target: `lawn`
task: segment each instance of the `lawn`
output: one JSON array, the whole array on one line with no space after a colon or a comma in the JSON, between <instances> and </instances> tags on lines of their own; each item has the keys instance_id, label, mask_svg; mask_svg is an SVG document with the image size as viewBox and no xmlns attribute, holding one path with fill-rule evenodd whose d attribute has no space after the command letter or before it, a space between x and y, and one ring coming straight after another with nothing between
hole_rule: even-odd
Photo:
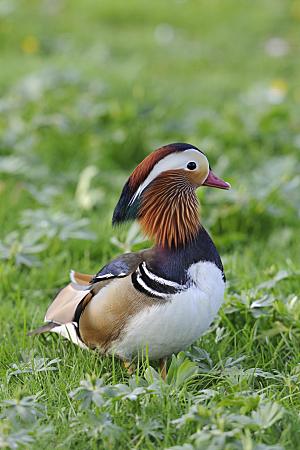
<instances>
[{"instance_id":1,"label":"lawn","mask_svg":"<svg viewBox=\"0 0 300 450\"><path fill-rule=\"evenodd\" d=\"M261 450L300 449L300 357L299 240L300 62L300 3L296 0L215 0L209 1L181 0L154 1L0 0L0 299L1 342L0 347L0 448L61 449L228 449ZM228 283L224 306L208 332L192 348L171 358L166 383L159 377L156 363L143 358L131 377L118 360L82 350L55 336L28 338L26 333L43 322L44 313L55 292L68 281L69 268L93 274L113 257L127 250L149 246L134 225L115 231L111 226L112 212L121 189L131 170L152 150L161 145L178 141L189 142L206 151L213 170L233 185L229 192L200 189L202 223L211 233L223 260Z\"/></svg>"}]
</instances>

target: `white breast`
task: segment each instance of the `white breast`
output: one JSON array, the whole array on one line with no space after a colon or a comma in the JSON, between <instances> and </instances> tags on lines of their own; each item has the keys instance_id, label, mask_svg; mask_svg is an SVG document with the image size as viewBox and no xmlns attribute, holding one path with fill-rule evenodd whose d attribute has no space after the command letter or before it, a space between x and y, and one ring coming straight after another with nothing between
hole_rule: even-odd
<instances>
[{"instance_id":1,"label":"white breast","mask_svg":"<svg viewBox=\"0 0 300 450\"><path fill-rule=\"evenodd\" d=\"M129 359L140 351L147 351L150 359L158 359L185 349L201 336L207 329L216 315L223 301L225 283L222 277L222 273L212 262L198 262L190 267L188 275L192 283L190 288L180 293L173 295L170 300L164 304L158 301L157 306L151 306L145 309L130 320L120 340L115 343L110 351L125 359Z\"/></svg>"}]
</instances>

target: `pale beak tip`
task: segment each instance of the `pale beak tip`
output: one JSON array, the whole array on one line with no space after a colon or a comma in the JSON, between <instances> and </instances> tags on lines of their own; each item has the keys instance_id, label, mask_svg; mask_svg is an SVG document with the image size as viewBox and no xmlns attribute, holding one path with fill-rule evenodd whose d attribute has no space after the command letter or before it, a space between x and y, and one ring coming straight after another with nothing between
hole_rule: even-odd
<instances>
[{"instance_id":1,"label":"pale beak tip","mask_svg":"<svg viewBox=\"0 0 300 450\"><path fill-rule=\"evenodd\" d=\"M203 185L227 190L231 188L231 184L223 180L217 176L210 170L206 179L203 184Z\"/></svg>"}]
</instances>

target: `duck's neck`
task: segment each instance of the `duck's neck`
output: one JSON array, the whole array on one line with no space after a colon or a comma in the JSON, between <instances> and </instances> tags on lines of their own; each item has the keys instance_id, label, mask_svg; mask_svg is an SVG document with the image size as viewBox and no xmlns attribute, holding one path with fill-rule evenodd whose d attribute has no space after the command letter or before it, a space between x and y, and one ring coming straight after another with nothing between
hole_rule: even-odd
<instances>
[{"instance_id":1,"label":"duck's neck","mask_svg":"<svg viewBox=\"0 0 300 450\"><path fill-rule=\"evenodd\" d=\"M187 280L187 271L191 265L200 261L208 261L214 263L223 273L223 266L220 257L214 244L209 235L203 227L199 226L198 231L194 239L186 245L175 248L175 247L168 248L156 245L153 257L149 263L149 267L153 272L162 277L168 279L181 283L185 283Z\"/></svg>"},{"instance_id":2,"label":"duck's neck","mask_svg":"<svg viewBox=\"0 0 300 450\"><path fill-rule=\"evenodd\" d=\"M178 249L192 243L197 235L201 227L199 217L199 204L195 192L195 187L188 183L186 179L183 175L174 171L170 171L162 176L157 178L149 187L143 196L139 212L139 220L145 234L155 241L157 247L164 249Z\"/></svg>"}]
</instances>

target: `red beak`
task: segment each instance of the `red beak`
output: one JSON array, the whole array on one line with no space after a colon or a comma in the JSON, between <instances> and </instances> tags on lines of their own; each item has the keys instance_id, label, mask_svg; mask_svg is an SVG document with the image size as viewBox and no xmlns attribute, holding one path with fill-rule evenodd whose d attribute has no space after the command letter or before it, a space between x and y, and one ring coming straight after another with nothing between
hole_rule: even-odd
<instances>
[{"instance_id":1,"label":"red beak","mask_svg":"<svg viewBox=\"0 0 300 450\"><path fill-rule=\"evenodd\" d=\"M230 184L219 178L210 170L208 175L206 179L203 184L203 185L217 188L224 189L230 189Z\"/></svg>"}]
</instances>

